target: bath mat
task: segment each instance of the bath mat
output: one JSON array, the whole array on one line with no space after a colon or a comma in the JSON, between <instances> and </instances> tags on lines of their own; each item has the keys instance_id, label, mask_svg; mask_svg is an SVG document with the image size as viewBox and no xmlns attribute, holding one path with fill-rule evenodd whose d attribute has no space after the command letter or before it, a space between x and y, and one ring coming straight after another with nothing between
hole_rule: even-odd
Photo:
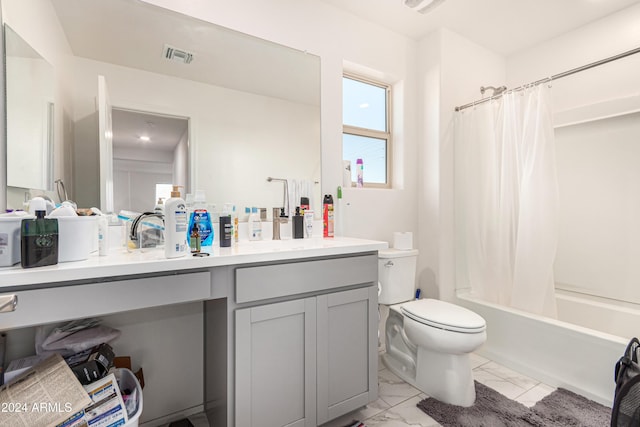
<instances>
[{"instance_id":1,"label":"bath mat","mask_svg":"<svg viewBox=\"0 0 640 427\"><path fill-rule=\"evenodd\" d=\"M416 405L444 427L574 427L600 427L609 425L611 409L564 389L560 388L544 398L531 408L525 406L504 396L496 391L475 381L476 391L476 401L474 405L468 408L443 403L435 399L428 398L421 401Z\"/></svg>"},{"instance_id":2,"label":"bath mat","mask_svg":"<svg viewBox=\"0 0 640 427\"><path fill-rule=\"evenodd\" d=\"M365 427L367 426L363 423L359 421L355 420L354 420L345 426L343 427Z\"/></svg>"}]
</instances>

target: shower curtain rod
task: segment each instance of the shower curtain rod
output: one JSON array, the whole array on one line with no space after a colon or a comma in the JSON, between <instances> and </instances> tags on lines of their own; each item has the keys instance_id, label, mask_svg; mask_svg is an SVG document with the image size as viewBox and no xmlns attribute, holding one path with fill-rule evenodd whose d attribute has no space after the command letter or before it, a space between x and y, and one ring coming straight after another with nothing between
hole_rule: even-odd
<instances>
[{"instance_id":1,"label":"shower curtain rod","mask_svg":"<svg viewBox=\"0 0 640 427\"><path fill-rule=\"evenodd\" d=\"M516 88L505 91L504 93L523 90L527 87L534 86L562 78L579 72L605 64L640 52L640 47L597 61L557 74L551 76L546 78L535 81L526 85L520 86ZM500 94L479 100L460 106L455 107L456 112L485 102L494 99L498 98L504 94Z\"/></svg>"}]
</instances>

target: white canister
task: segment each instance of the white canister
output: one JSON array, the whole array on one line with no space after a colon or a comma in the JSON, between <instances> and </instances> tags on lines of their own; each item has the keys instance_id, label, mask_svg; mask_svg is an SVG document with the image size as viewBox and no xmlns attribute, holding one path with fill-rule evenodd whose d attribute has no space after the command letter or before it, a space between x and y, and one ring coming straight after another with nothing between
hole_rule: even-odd
<instances>
[{"instance_id":1,"label":"white canister","mask_svg":"<svg viewBox=\"0 0 640 427\"><path fill-rule=\"evenodd\" d=\"M58 223L58 262L64 262L84 260L88 258L93 249L97 236L95 229L97 216L70 216L68 217L57 217Z\"/></svg>"},{"instance_id":2,"label":"white canister","mask_svg":"<svg viewBox=\"0 0 640 427\"><path fill-rule=\"evenodd\" d=\"M0 267L11 266L20 262L21 256L20 236L21 222L24 217L12 216L7 217L0 217Z\"/></svg>"}]
</instances>

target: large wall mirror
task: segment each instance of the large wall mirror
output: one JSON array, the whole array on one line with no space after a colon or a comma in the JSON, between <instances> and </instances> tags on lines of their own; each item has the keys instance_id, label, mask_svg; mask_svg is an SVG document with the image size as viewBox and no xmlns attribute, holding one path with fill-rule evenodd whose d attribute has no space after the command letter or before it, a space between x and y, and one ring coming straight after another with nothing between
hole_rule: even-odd
<instances>
[{"instance_id":1,"label":"large wall mirror","mask_svg":"<svg viewBox=\"0 0 640 427\"><path fill-rule=\"evenodd\" d=\"M9 26L5 24L5 65L7 86L6 90L7 122L7 140L12 142L7 147L7 185L18 187L50 190L53 182L53 148L54 136L53 132L54 120L54 67L49 63Z\"/></svg>"},{"instance_id":2,"label":"large wall mirror","mask_svg":"<svg viewBox=\"0 0 640 427\"><path fill-rule=\"evenodd\" d=\"M108 197L115 202L114 211L153 209L156 199L150 175L163 176L158 184L176 183L184 187L183 193L204 189L208 202L219 206L227 202L235 203L242 211L245 206L274 207L283 206L283 185L279 182L268 182L267 177L285 178L297 188L312 191L312 203L320 206L320 64L319 57L189 17L137 0L2 0L5 21L31 45L30 37L46 46L43 40L62 35L68 55L56 48L40 53L46 58L48 53L55 57L54 66L63 65L56 75L62 82L65 113L58 119L66 129L55 134L66 141L56 141L63 149L64 162L52 162L65 170L54 170L53 179L64 178L71 197L82 207L101 206ZM98 76L104 76L109 104L116 114L108 117L113 129L102 128L98 108ZM29 25L29 14L37 9L41 17L48 10L51 25ZM108 151L101 147L99 132L113 137ZM166 121L179 123L186 131L165 130ZM105 152L113 156L105 173ZM145 187L141 195L132 194L134 187ZM174 142L166 141L169 134L180 134ZM8 149L18 142L10 138L7 142ZM117 193L105 198L108 187ZM132 185L148 179L149 185ZM134 131L132 123L136 121L141 125ZM13 84L9 75L8 86Z\"/></svg>"}]
</instances>

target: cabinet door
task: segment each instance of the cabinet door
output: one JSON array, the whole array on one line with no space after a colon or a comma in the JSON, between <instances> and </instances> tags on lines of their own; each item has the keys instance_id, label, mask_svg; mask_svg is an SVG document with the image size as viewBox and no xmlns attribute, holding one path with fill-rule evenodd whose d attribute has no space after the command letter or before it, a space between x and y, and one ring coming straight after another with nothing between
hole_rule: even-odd
<instances>
[{"instance_id":1,"label":"cabinet door","mask_svg":"<svg viewBox=\"0 0 640 427\"><path fill-rule=\"evenodd\" d=\"M334 293L317 297L318 311L317 315L318 351L318 388L317 423L321 424L368 404L377 399L378 388L377 377L377 290L374 286L370 287Z\"/></svg>"},{"instance_id":2,"label":"cabinet door","mask_svg":"<svg viewBox=\"0 0 640 427\"><path fill-rule=\"evenodd\" d=\"M237 310L236 315L236 367L235 418L237 427L274 427L289 426L294 427L315 426L316 384L316 298L307 298Z\"/></svg>"}]
</instances>

